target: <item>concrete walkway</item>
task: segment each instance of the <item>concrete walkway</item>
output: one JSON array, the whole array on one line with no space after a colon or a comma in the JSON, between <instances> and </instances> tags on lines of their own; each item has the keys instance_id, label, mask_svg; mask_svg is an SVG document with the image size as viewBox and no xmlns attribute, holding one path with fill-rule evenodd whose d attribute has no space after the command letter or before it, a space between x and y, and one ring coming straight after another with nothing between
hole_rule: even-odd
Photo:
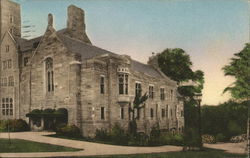
<instances>
[{"instance_id":1,"label":"concrete walkway","mask_svg":"<svg viewBox=\"0 0 250 158\"><path fill-rule=\"evenodd\" d=\"M71 152L51 152L29 153L0 153L0 157L60 157L67 157L80 156L101 155L113 155L130 154L151 153L157 153L164 152L181 151L183 147L171 146L149 147L135 147L119 146L103 144L87 142L85 141L70 140L66 139L56 138L44 136L45 135L55 134L52 132L18 132L16 133L11 133L11 138L27 140L43 143L53 144L54 145L58 145L80 149L82 149L81 151ZM8 138L8 133L0 133L0 138Z\"/></svg>"},{"instance_id":2,"label":"concrete walkway","mask_svg":"<svg viewBox=\"0 0 250 158\"><path fill-rule=\"evenodd\" d=\"M244 154L248 153L247 152L246 150L247 142L244 142L240 143L225 143L209 144L204 144L204 146L208 148L219 149L224 150L229 153Z\"/></svg>"}]
</instances>

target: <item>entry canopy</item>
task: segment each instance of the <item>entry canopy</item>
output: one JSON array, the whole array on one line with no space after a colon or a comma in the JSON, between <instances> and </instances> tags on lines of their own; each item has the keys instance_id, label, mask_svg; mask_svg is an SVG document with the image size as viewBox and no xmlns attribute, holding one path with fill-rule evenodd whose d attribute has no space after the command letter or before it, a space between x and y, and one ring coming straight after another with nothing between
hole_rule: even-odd
<instances>
[{"instance_id":1,"label":"entry canopy","mask_svg":"<svg viewBox=\"0 0 250 158\"><path fill-rule=\"evenodd\" d=\"M58 118L67 117L68 114L67 109L63 108L60 108L56 110L54 109L49 108L47 109L42 110L38 109L35 109L30 112L26 114L26 117L51 117L55 118L56 117Z\"/></svg>"}]
</instances>

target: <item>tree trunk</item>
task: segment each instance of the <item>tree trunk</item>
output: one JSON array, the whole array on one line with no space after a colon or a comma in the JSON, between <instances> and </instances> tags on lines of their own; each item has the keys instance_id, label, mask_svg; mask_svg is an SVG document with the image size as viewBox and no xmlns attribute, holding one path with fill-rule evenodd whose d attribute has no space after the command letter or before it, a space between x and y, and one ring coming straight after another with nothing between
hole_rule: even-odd
<instances>
[{"instance_id":1,"label":"tree trunk","mask_svg":"<svg viewBox=\"0 0 250 158\"><path fill-rule=\"evenodd\" d=\"M247 146L248 158L250 158L250 104L249 106L250 102L248 99L247 104L248 108L248 112L247 127Z\"/></svg>"}]
</instances>

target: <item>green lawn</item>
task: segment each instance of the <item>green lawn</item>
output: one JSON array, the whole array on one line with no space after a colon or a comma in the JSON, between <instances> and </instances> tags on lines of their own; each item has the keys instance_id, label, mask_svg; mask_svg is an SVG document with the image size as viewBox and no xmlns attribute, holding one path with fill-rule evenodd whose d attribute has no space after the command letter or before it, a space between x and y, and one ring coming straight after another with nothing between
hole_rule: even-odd
<instances>
[{"instance_id":1,"label":"green lawn","mask_svg":"<svg viewBox=\"0 0 250 158\"><path fill-rule=\"evenodd\" d=\"M107 156L98 156L80 157L83 158L246 158L246 155L230 154L224 152L219 150L207 149L204 151L198 151L180 152L171 152L167 153L149 154L143 154L131 155Z\"/></svg>"},{"instance_id":2,"label":"green lawn","mask_svg":"<svg viewBox=\"0 0 250 158\"><path fill-rule=\"evenodd\" d=\"M7 139L0 139L0 153L4 153L21 152L52 152L69 151L79 151L79 149L71 148L60 146L47 144L35 142L23 140L17 139L11 139L11 145L9 144L9 140Z\"/></svg>"}]
</instances>

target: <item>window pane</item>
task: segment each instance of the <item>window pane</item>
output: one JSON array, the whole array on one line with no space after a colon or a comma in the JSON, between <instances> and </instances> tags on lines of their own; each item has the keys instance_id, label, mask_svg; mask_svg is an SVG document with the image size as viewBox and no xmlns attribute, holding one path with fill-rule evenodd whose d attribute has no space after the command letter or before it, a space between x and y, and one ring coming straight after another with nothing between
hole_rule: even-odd
<instances>
[{"instance_id":1,"label":"window pane","mask_svg":"<svg viewBox=\"0 0 250 158\"><path fill-rule=\"evenodd\" d=\"M101 119L104 120L105 118L105 108L103 107L101 107Z\"/></svg>"},{"instance_id":2,"label":"window pane","mask_svg":"<svg viewBox=\"0 0 250 158\"><path fill-rule=\"evenodd\" d=\"M10 115L13 115L13 109L10 109Z\"/></svg>"}]
</instances>

